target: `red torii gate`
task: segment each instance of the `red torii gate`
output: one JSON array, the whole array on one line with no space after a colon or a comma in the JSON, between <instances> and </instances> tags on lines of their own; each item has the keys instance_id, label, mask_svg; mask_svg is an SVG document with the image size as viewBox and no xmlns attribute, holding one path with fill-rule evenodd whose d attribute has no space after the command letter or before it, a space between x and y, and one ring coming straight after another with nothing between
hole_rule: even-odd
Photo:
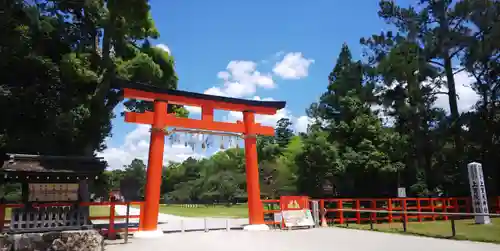
<instances>
[{"instance_id":1,"label":"red torii gate","mask_svg":"<svg viewBox=\"0 0 500 251\"><path fill-rule=\"evenodd\" d=\"M217 131L244 134L244 139L246 166L246 175L250 226L246 229L260 229L268 227L264 225L263 208L260 196L258 161L256 146L256 135L274 135L274 127L263 126L255 122L255 114L274 115L280 109L284 108L286 103L282 101L260 101L231 98L174 90L169 90L142 84L132 84L123 89L125 98L154 102L153 112L138 113L132 112L125 112L125 122L152 125L148 162L144 209L141 213L141 228L136 237L156 236L161 234L157 227L159 209L160 191L165 140L165 127L173 127ZM201 107L201 120L177 117L173 114L167 114L167 108L168 104L184 105ZM234 111L243 112L243 120L235 123L213 121L214 109Z\"/></svg>"}]
</instances>

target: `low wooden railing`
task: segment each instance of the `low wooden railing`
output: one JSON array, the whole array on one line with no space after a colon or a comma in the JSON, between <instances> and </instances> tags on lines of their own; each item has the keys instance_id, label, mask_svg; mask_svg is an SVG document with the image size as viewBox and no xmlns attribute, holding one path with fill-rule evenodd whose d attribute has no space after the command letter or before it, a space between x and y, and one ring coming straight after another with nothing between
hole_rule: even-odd
<instances>
[{"instance_id":1,"label":"low wooden railing","mask_svg":"<svg viewBox=\"0 0 500 251\"><path fill-rule=\"evenodd\" d=\"M448 215L438 214L439 213L472 213L472 205L470 197L454 197L450 198L368 198L361 198L357 199L345 198L310 199L319 201L319 206L320 212L324 212L324 217L327 222L332 223L344 224L348 222L365 223L371 220L377 222L390 222L403 219L420 221L429 220L448 220ZM264 208L264 214L267 215L280 212L279 200L263 200ZM490 213L500 213L500 196L489 198L489 205ZM404 215L391 213L391 211L401 211L412 212L411 215L405 214ZM266 224L273 225L281 224L281 222L271 221L266 221ZM382 211L386 211L389 213L377 213L377 210ZM363 209L371 211L363 213ZM350 211L343 209L353 209Z\"/></svg>"},{"instance_id":2,"label":"low wooden railing","mask_svg":"<svg viewBox=\"0 0 500 251\"><path fill-rule=\"evenodd\" d=\"M125 228L116 227L116 220L125 219L127 224L129 219L140 218L140 215L116 215L115 209L117 205L122 205L130 207L132 205L138 205L142 211L143 206L143 202L82 202L77 205L83 207L89 207L89 214L91 211L91 207L105 206L109 207L109 215L100 215L96 216L90 215L88 219L91 220L109 220L108 227L106 231L106 235L111 239L115 238L117 233L123 231L130 232L137 231L141 226L137 228L132 228L128 227L128 223ZM6 225L10 223L10 219L5 219L7 210L14 208L23 208L25 204L0 204L0 233L4 229ZM74 206L74 203L35 203L31 206L35 208L40 207L55 207Z\"/></svg>"}]
</instances>

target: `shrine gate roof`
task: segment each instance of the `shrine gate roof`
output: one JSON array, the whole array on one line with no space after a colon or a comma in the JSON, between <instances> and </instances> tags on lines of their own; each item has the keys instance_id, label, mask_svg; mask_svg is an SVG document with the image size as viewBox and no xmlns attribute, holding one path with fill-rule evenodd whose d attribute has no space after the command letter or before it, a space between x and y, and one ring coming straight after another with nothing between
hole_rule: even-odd
<instances>
[{"instance_id":1,"label":"shrine gate roof","mask_svg":"<svg viewBox=\"0 0 500 251\"><path fill-rule=\"evenodd\" d=\"M235 98L220 96L177 90L168 89L145 84L135 83L120 83L120 88L126 88L133 89L139 91L151 93L164 94L170 96L182 97L187 98L199 100L211 101L230 104L245 105L251 107L268 108L272 108L277 110L281 109L285 107L286 103L285 101L265 101L251 100ZM154 97L151 95L141 95L139 99L153 101L151 97ZM186 105L194 105L192 104L183 104ZM172 102L175 103L180 103L178 102Z\"/></svg>"},{"instance_id":2,"label":"shrine gate roof","mask_svg":"<svg viewBox=\"0 0 500 251\"><path fill-rule=\"evenodd\" d=\"M106 167L106 162L99 158L91 157L69 156L54 156L38 155L16 154L6 154L9 156L9 160L4 161L0 169L0 172L32 173L48 173L75 174L97 174L103 171Z\"/></svg>"}]
</instances>

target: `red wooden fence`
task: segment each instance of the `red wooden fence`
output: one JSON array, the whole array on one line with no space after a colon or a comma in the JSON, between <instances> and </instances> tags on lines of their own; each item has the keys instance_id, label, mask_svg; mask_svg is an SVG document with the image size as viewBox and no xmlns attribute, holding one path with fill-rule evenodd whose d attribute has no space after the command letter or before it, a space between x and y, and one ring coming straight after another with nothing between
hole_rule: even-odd
<instances>
[{"instance_id":1,"label":"red wooden fence","mask_svg":"<svg viewBox=\"0 0 500 251\"><path fill-rule=\"evenodd\" d=\"M354 199L346 198L316 199L319 203L320 212L326 212L325 217L326 222L342 224L350 222L361 223L369 222L371 220L375 222L391 222L404 219L421 222L425 220L448 220L448 216L429 214L392 214L391 211L433 212L440 213L452 212L459 213L472 213L471 199L468 197L454 197L450 198L386 198L382 199L364 198ZM279 200L263 200L265 207L264 214L271 214L280 212L279 205ZM490 198L489 203L490 213L500 213L500 196ZM352 209L357 210L361 209L368 210L378 210L389 211L389 213L363 212L350 212L342 211L342 209ZM280 222L271 221L267 221L266 224L280 224Z\"/></svg>"},{"instance_id":2,"label":"red wooden fence","mask_svg":"<svg viewBox=\"0 0 500 251\"><path fill-rule=\"evenodd\" d=\"M468 197L455 197L451 198L399 198L377 199L365 198L355 199L343 198L321 199L315 199L319 202L320 212L326 211L325 221L340 224L351 222L362 223L372 220L378 222L391 222L395 220L412 219L420 222L424 220L438 220L442 219L447 220L448 216L428 214L423 215L417 214L406 215L386 213L362 212L346 212L338 209L357 209L374 210L397 211L430 212L459 212L472 213L471 199ZM110 238L114 238L117 232L125 230L115 227L115 219L126 219L127 216L115 214L115 205L127 205L126 202L83 202L78 204L83 207L98 206L109 206L109 215L105 216L90 216L88 220L109 220L109 225L107 233ZM5 224L11 221L5 218L6 214L6 209L24 207L24 204L0 204L0 233ZM280 212L279 204L280 200L263 200L265 207L264 214L271 214ZM491 213L500 213L500 195L489 199L489 207ZM43 204L34 204L33 207L66 206L73 206L73 204L67 203L45 203ZM127 202L132 205L139 205L142 211L143 206L143 202ZM139 224L139 228L128 228L129 232L136 231L142 227ZM129 219L141 217L139 215L128 215ZM271 221L267 221L266 224L280 224L280 222Z\"/></svg>"}]
</instances>

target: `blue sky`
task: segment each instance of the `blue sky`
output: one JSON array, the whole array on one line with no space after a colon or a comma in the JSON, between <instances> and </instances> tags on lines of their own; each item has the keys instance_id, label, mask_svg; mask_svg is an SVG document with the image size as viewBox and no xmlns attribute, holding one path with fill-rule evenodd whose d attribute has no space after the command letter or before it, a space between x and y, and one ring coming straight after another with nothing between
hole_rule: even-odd
<instances>
[{"instance_id":1,"label":"blue sky","mask_svg":"<svg viewBox=\"0 0 500 251\"><path fill-rule=\"evenodd\" d=\"M161 36L153 43L167 45L176 61L176 70L179 77L179 89L196 92L217 94L252 99L256 96L265 99L283 100L287 102L286 110L281 112L277 117L260 118L263 124L271 125L280 117L290 117L294 123L297 130L304 130L306 124L305 109L325 91L327 84L327 76L333 67L342 44L347 43L350 47L354 58L361 58L362 49L359 45L359 39L387 29L387 25L377 16L378 4L377 0L352 0L348 1L332 0L300 1L296 0L282 1L257 0L249 1L232 1L226 0L204 1L176 1L154 0L151 3L152 14ZM117 118L113 120L113 136L108 141L108 149L102 154L108 161L111 168L117 168L135 158L147 158L147 148L149 139L147 129L133 124L126 124L118 113ZM169 160L178 160L190 155L190 151L181 147L167 146L165 158ZM217 120L235 120L239 116L232 114L216 112ZM415 0L404 0L395 2L405 5L417 2ZM122 111L123 107L119 106L116 111Z\"/></svg>"}]
</instances>

